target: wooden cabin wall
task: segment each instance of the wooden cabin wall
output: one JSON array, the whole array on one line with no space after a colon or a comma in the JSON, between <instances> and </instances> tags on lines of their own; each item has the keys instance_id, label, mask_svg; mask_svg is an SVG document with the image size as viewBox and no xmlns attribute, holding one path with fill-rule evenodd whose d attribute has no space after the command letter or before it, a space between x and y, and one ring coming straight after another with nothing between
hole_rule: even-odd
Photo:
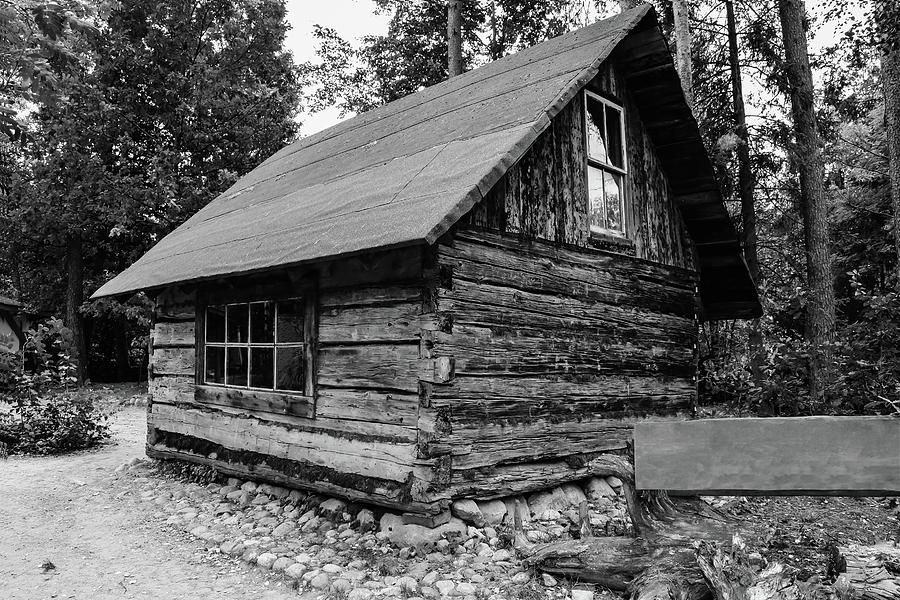
<instances>
[{"instance_id":1,"label":"wooden cabin wall","mask_svg":"<svg viewBox=\"0 0 900 600\"><path fill-rule=\"evenodd\" d=\"M539 239L582 247L598 247L677 267L693 268L694 263L691 242L656 152L626 85L624 76L613 61L606 61L587 88L623 106L625 111L627 166L625 211L627 241L593 240L589 232L583 96L579 94L556 116L548 129L467 216L461 225L515 234L528 239Z\"/></svg>"},{"instance_id":2,"label":"wooden cabin wall","mask_svg":"<svg viewBox=\"0 0 900 600\"><path fill-rule=\"evenodd\" d=\"M419 379L434 363L420 358L422 328L432 329L432 316L424 314L422 248L416 247L327 263L316 269L319 287L317 395L314 418L303 418L241 407L205 403L195 397L196 293L172 288L159 295L152 338L148 454L153 457L186 459L215 466L221 472L262 479L418 512L434 512L442 509L431 491L436 459L419 459L419 432L433 429L430 411L419 407Z\"/></svg>"},{"instance_id":3,"label":"wooden cabin wall","mask_svg":"<svg viewBox=\"0 0 900 600\"><path fill-rule=\"evenodd\" d=\"M542 240L524 241L514 235L472 229L459 232L436 247L436 261L443 276L433 292L439 320L452 326L433 335L432 354L455 360L455 375L449 383L428 385L425 404L438 412L444 425L425 447L425 457L450 456L452 496L500 497L577 478L587 459L597 452L624 449L631 436L631 420L648 415L674 415L690 410L695 402L695 383L697 330L693 302L696 279L694 271L592 249L563 248Z\"/></svg>"}]
</instances>

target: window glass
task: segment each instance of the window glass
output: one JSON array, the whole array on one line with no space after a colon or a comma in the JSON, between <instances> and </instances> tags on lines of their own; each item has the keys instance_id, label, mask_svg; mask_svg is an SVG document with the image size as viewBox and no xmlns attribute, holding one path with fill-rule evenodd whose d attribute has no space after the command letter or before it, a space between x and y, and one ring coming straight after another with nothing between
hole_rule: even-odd
<instances>
[{"instance_id":1,"label":"window glass","mask_svg":"<svg viewBox=\"0 0 900 600\"><path fill-rule=\"evenodd\" d=\"M276 372L277 374L276 389L288 391L304 391L303 357L304 353L303 347L283 347L279 346L276 350Z\"/></svg>"},{"instance_id":2,"label":"window glass","mask_svg":"<svg viewBox=\"0 0 900 600\"><path fill-rule=\"evenodd\" d=\"M227 306L226 322L227 326L227 342L232 343L247 343L248 339L248 304L236 304Z\"/></svg>"},{"instance_id":3,"label":"window glass","mask_svg":"<svg viewBox=\"0 0 900 600\"><path fill-rule=\"evenodd\" d=\"M227 355L226 368L226 385L239 386L247 387L248 365L248 347L228 347L226 350Z\"/></svg>"},{"instance_id":4,"label":"window glass","mask_svg":"<svg viewBox=\"0 0 900 600\"><path fill-rule=\"evenodd\" d=\"M278 344L304 342L304 301L301 299L278 302L277 339Z\"/></svg>"},{"instance_id":5,"label":"window glass","mask_svg":"<svg viewBox=\"0 0 900 600\"><path fill-rule=\"evenodd\" d=\"M621 189L622 181L622 176L618 174L607 171L602 171L604 182L603 186L604 190L606 214L606 220L605 227L610 230L619 231L623 231L622 210L622 193Z\"/></svg>"},{"instance_id":6,"label":"window glass","mask_svg":"<svg viewBox=\"0 0 900 600\"><path fill-rule=\"evenodd\" d=\"M274 303L268 302L250 303L250 340L251 344L270 343L274 342L274 330L275 314Z\"/></svg>"},{"instance_id":7,"label":"window glass","mask_svg":"<svg viewBox=\"0 0 900 600\"><path fill-rule=\"evenodd\" d=\"M224 383L225 363L225 347L206 346L205 363L205 381L208 383L216 383L220 384Z\"/></svg>"},{"instance_id":8,"label":"window glass","mask_svg":"<svg viewBox=\"0 0 900 600\"><path fill-rule=\"evenodd\" d=\"M209 306L206 311L206 332L205 334L207 342L216 342L221 343L225 341L225 306Z\"/></svg>"},{"instance_id":9,"label":"window glass","mask_svg":"<svg viewBox=\"0 0 900 600\"><path fill-rule=\"evenodd\" d=\"M606 104L605 108L606 120L607 144L609 163L618 168L624 168L623 146L622 139L622 115L620 110Z\"/></svg>"},{"instance_id":10,"label":"window glass","mask_svg":"<svg viewBox=\"0 0 900 600\"><path fill-rule=\"evenodd\" d=\"M606 223L605 200L603 185L604 177L603 178L604 171L594 167L588 166L588 184L589 196L590 218L590 224L592 228L606 228Z\"/></svg>"},{"instance_id":11,"label":"window glass","mask_svg":"<svg viewBox=\"0 0 900 600\"><path fill-rule=\"evenodd\" d=\"M250 350L250 387L272 389L274 381L274 349L269 347L263 348L253 346Z\"/></svg>"},{"instance_id":12,"label":"window glass","mask_svg":"<svg viewBox=\"0 0 900 600\"><path fill-rule=\"evenodd\" d=\"M589 95L586 103L587 109L588 143L589 155L592 159L603 162L607 162L607 151L604 118L604 104Z\"/></svg>"}]
</instances>

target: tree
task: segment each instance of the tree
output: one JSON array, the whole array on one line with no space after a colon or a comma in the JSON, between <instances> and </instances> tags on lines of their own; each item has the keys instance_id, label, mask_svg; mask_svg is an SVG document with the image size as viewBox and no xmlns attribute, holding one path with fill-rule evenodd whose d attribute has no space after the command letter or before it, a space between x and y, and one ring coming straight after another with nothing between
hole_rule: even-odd
<instances>
[{"instance_id":1,"label":"tree","mask_svg":"<svg viewBox=\"0 0 900 600\"><path fill-rule=\"evenodd\" d=\"M447 34L448 56L448 74L450 78L463 73L462 58L462 44L461 21L460 0L449 0L447 4Z\"/></svg>"},{"instance_id":2,"label":"tree","mask_svg":"<svg viewBox=\"0 0 900 600\"><path fill-rule=\"evenodd\" d=\"M683 90L689 106L693 106L691 46L691 40L689 10L686 0L672 0L674 20L674 28L676 63Z\"/></svg>"},{"instance_id":3,"label":"tree","mask_svg":"<svg viewBox=\"0 0 900 600\"><path fill-rule=\"evenodd\" d=\"M88 308L93 318L120 318L128 312L114 309L107 303L89 308L83 304L85 288L94 289L135 260L155 242L295 136L299 92L291 56L281 49L286 28L281 0L171 0L166 2L127 0L114 6L90 48L94 63L89 73L67 83L65 103L41 107L33 119L32 179L7 200L6 215L37 264L47 264L43 274L62 263L66 267L54 280L64 282L69 328L82 340L89 336L82 318ZM83 375L87 358L82 350L79 364Z\"/></svg>"},{"instance_id":4,"label":"tree","mask_svg":"<svg viewBox=\"0 0 900 600\"><path fill-rule=\"evenodd\" d=\"M883 84L884 111L889 163L889 172L893 213L893 224L895 247L897 258L895 266L895 285L900 292L900 42L897 37L900 32L900 10L886 0L881 0L876 9L876 18L881 50L881 76Z\"/></svg>"},{"instance_id":5,"label":"tree","mask_svg":"<svg viewBox=\"0 0 900 600\"><path fill-rule=\"evenodd\" d=\"M829 375L830 345L833 341L835 325L835 298L832 276L831 254L828 236L828 221L822 152L815 112L813 82L807 47L804 0L779 0L778 5L783 37L786 76L789 82L795 145L792 158L799 172L800 196L803 220L808 293L806 309L806 335L810 348L810 396L817 400L824 397Z\"/></svg>"}]
</instances>

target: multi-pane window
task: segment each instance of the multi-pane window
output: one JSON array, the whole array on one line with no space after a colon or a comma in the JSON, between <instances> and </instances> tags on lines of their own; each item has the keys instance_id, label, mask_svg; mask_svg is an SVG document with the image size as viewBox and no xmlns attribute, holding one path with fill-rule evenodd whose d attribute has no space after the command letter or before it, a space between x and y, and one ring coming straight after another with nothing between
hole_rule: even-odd
<instances>
[{"instance_id":1,"label":"multi-pane window","mask_svg":"<svg viewBox=\"0 0 900 600\"><path fill-rule=\"evenodd\" d=\"M237 303L207 306L205 313L204 383L232 387L305 393L305 347L306 307L302 297L286 300Z\"/></svg>"},{"instance_id":2,"label":"multi-pane window","mask_svg":"<svg viewBox=\"0 0 900 600\"><path fill-rule=\"evenodd\" d=\"M588 154L588 178L590 225L592 231L617 235L623 235L625 231L624 216L624 185L626 170L623 111L621 107L593 93L585 92L586 123Z\"/></svg>"}]
</instances>

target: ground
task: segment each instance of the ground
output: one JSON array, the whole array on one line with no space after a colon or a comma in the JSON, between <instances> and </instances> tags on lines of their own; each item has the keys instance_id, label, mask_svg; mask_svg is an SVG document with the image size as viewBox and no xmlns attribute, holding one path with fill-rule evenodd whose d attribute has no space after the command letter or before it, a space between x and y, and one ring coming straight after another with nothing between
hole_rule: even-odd
<instances>
[{"instance_id":1,"label":"ground","mask_svg":"<svg viewBox=\"0 0 900 600\"><path fill-rule=\"evenodd\" d=\"M290 586L236 560L212 553L191 537L146 518L146 514L118 489L112 473L124 461L143 454L145 409L130 407L120 410L113 419L113 442L99 450L56 457L12 457L0 463L0 581L4 584L0 596L7 600L32 600L54 598L89 600L111 598L220 599L297 598ZM47 560L56 567L46 571L40 567Z\"/></svg>"},{"instance_id":2,"label":"ground","mask_svg":"<svg viewBox=\"0 0 900 600\"><path fill-rule=\"evenodd\" d=\"M523 569L498 540L495 533L470 531L467 542L421 556L393 549L382 534L363 533L349 515L361 509L344 505L332 521L322 515L323 498L299 494L286 499L246 481L205 485L191 484L143 463L123 471L122 465L144 455L145 409L131 405L140 388L118 387L105 391L105 404L114 410L111 442L98 450L55 457L13 457L0 463L0 578L4 585L0 596L13 600L56 598L96 599L111 598L298 598L297 586L302 597L367 598L399 594L410 597L404 579L424 598L446 585L460 595L467 583L472 598L569 598L571 584L559 583L545 589L545 580ZM827 545L894 540L898 534L898 508L894 500L865 498L713 498L712 502L739 519L749 546L771 560L780 560L811 574L825 575ZM604 527L615 525L623 512L621 497L607 505L606 514L618 515ZM281 558L283 575L248 563L272 561ZM565 530L566 517L557 513L543 528ZM354 592L334 594L334 590L345 585ZM595 598L613 597L597 588ZM316 582L324 584L325 595L315 590ZM289 522L288 533L277 533Z\"/></svg>"}]
</instances>

